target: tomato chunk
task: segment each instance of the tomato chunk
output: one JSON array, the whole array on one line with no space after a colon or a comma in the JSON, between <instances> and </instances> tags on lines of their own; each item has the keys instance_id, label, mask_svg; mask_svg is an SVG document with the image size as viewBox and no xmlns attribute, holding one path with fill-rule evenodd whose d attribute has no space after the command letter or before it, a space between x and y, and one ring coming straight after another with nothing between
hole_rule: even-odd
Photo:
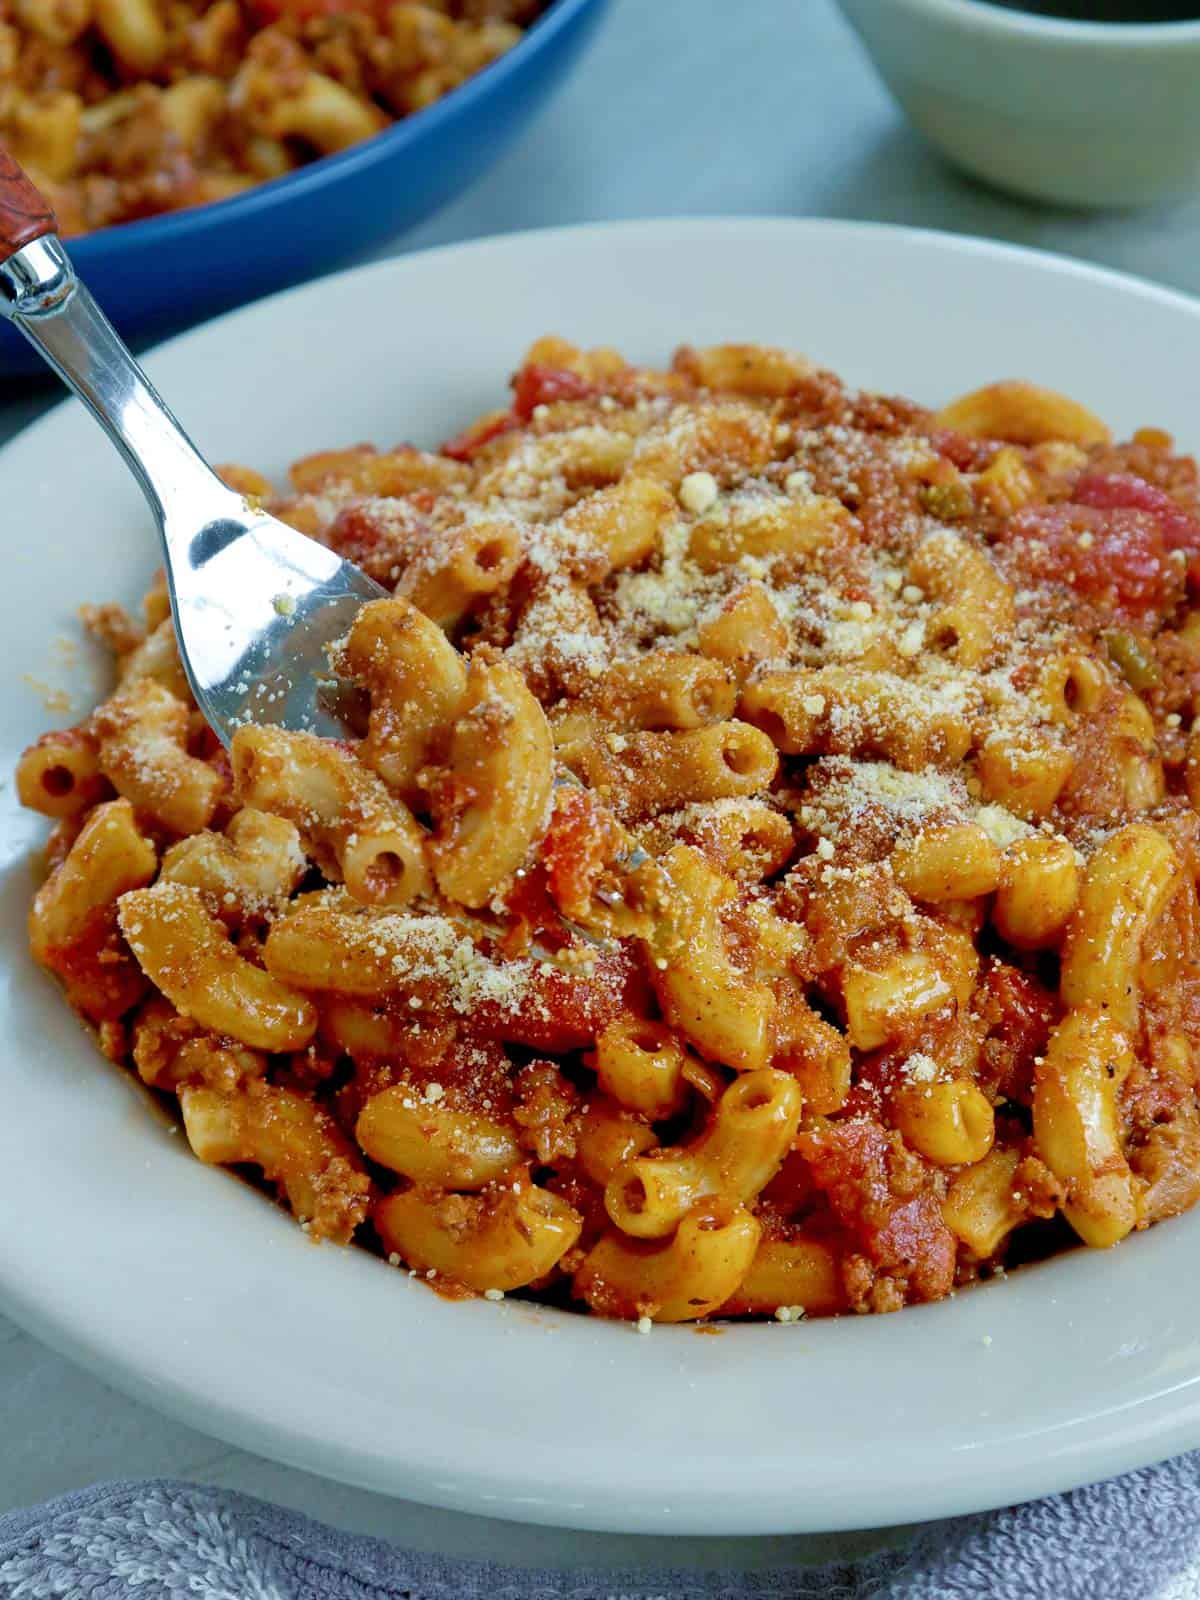
<instances>
[{"instance_id":1,"label":"tomato chunk","mask_svg":"<svg viewBox=\"0 0 1200 1600\"><path fill-rule=\"evenodd\" d=\"M504 897L504 912L510 923L499 940L499 947L505 956L511 958L526 954L531 944L537 942L547 950L556 951L571 943L573 935L551 895L545 866L540 863L525 868L514 880Z\"/></svg>"},{"instance_id":2,"label":"tomato chunk","mask_svg":"<svg viewBox=\"0 0 1200 1600\"><path fill-rule=\"evenodd\" d=\"M568 370L532 363L521 368L512 379L514 398L511 410L494 414L443 443L439 448L441 454L462 461L470 461L481 448L495 438L528 422L536 406L562 400L587 398L598 393L596 385Z\"/></svg>"},{"instance_id":3,"label":"tomato chunk","mask_svg":"<svg viewBox=\"0 0 1200 1600\"><path fill-rule=\"evenodd\" d=\"M522 420L527 422L536 406L564 400L589 398L597 393L596 386L572 371L534 363L521 367L511 382L514 392L513 411Z\"/></svg>"},{"instance_id":4,"label":"tomato chunk","mask_svg":"<svg viewBox=\"0 0 1200 1600\"><path fill-rule=\"evenodd\" d=\"M1168 608L1179 598L1183 587L1181 570L1172 560L1159 519L1148 511L1129 507L1104 509L1073 503L1049 506L1031 506L1017 512L1008 522L1007 532L1015 560L1028 581L1057 582L1068 585L1084 598L1106 602L1124 611L1137 614Z\"/></svg>"},{"instance_id":5,"label":"tomato chunk","mask_svg":"<svg viewBox=\"0 0 1200 1600\"><path fill-rule=\"evenodd\" d=\"M428 537L428 522L410 500L397 498L386 501L369 499L352 503L338 512L325 535L325 542L340 555L357 566L375 581L388 588L394 585L415 552Z\"/></svg>"},{"instance_id":6,"label":"tomato chunk","mask_svg":"<svg viewBox=\"0 0 1200 1600\"><path fill-rule=\"evenodd\" d=\"M1148 513L1158 521L1167 551L1184 550L1188 557L1188 580L1194 586L1200 586L1200 520L1186 510L1166 492L1132 473L1095 473L1084 476L1076 486L1074 499L1077 503L1103 510L1132 509Z\"/></svg>"},{"instance_id":7,"label":"tomato chunk","mask_svg":"<svg viewBox=\"0 0 1200 1600\"><path fill-rule=\"evenodd\" d=\"M512 1000L482 1000L473 1011L468 1027L469 1037L520 1044L536 1050L560 1054L590 1045L611 1020L627 1011L637 1011L647 1003L647 986L640 958L630 947L620 946L598 951L588 967L572 970L548 961L534 965L526 983Z\"/></svg>"},{"instance_id":8,"label":"tomato chunk","mask_svg":"<svg viewBox=\"0 0 1200 1600\"><path fill-rule=\"evenodd\" d=\"M513 410L495 414L445 441L438 448L441 455L468 463L483 446L519 425L519 419Z\"/></svg>"},{"instance_id":9,"label":"tomato chunk","mask_svg":"<svg viewBox=\"0 0 1200 1600\"><path fill-rule=\"evenodd\" d=\"M550 895L568 916L583 917L590 905L597 882L622 848L623 836L612 816L589 790L565 784L556 792L553 816L542 846L542 855L546 866Z\"/></svg>"}]
</instances>

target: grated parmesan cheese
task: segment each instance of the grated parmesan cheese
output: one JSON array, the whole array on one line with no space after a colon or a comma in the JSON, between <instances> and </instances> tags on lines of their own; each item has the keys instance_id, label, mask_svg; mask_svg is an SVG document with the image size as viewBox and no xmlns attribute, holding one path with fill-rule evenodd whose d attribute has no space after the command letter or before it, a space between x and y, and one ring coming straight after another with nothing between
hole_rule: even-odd
<instances>
[{"instance_id":1,"label":"grated parmesan cheese","mask_svg":"<svg viewBox=\"0 0 1200 1600\"><path fill-rule=\"evenodd\" d=\"M938 1074L937 1064L928 1054L917 1052L908 1057L903 1066L902 1071L904 1075L911 1083L929 1083L934 1081Z\"/></svg>"},{"instance_id":2,"label":"grated parmesan cheese","mask_svg":"<svg viewBox=\"0 0 1200 1600\"><path fill-rule=\"evenodd\" d=\"M684 508L696 515L701 515L712 509L718 499L719 489L716 480L711 473L704 471L690 473L684 477L679 487L679 499Z\"/></svg>"},{"instance_id":3,"label":"grated parmesan cheese","mask_svg":"<svg viewBox=\"0 0 1200 1600\"><path fill-rule=\"evenodd\" d=\"M1028 836L1033 830L1029 823L1017 817L1000 804L984 804L977 809L974 819L998 848L1003 849L1020 839Z\"/></svg>"}]
</instances>

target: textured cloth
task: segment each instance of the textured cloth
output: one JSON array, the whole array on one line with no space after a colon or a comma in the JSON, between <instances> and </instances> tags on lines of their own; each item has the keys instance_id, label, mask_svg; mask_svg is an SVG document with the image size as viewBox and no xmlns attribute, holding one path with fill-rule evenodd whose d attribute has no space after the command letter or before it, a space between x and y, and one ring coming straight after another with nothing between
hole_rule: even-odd
<instances>
[{"instance_id":1,"label":"textured cloth","mask_svg":"<svg viewBox=\"0 0 1200 1600\"><path fill-rule=\"evenodd\" d=\"M0 1518L0 1595L6 1600L522 1600L1200 1600L1200 1457L1197 1453L1087 1489L920 1533L903 1550L879 1553L860 1563L768 1573L637 1571L529 1571L404 1552L380 1540L346 1534L246 1496L188 1483L160 1481L103 1485Z\"/></svg>"}]
</instances>

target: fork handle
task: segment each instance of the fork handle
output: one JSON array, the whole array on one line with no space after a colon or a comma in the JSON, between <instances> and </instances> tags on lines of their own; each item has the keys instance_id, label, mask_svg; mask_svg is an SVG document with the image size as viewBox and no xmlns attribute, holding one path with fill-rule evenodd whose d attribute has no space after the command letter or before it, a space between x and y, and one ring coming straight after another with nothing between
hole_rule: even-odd
<instances>
[{"instance_id":1,"label":"fork handle","mask_svg":"<svg viewBox=\"0 0 1200 1600\"><path fill-rule=\"evenodd\" d=\"M172 548L174 524L195 526L226 508L230 493L208 467L75 272L69 257L58 238L52 210L14 159L0 147L0 313L15 325L101 424L135 475L154 511L169 566L185 552Z\"/></svg>"},{"instance_id":2,"label":"fork handle","mask_svg":"<svg viewBox=\"0 0 1200 1600\"><path fill-rule=\"evenodd\" d=\"M52 208L13 158L0 147L0 253L10 255L37 239L57 232L57 222Z\"/></svg>"}]
</instances>

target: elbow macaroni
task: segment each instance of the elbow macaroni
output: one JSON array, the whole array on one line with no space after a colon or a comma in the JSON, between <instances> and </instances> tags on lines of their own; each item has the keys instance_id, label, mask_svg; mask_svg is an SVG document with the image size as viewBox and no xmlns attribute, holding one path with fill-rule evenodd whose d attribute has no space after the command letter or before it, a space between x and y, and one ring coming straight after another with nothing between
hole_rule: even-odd
<instances>
[{"instance_id":1,"label":"elbow macaroni","mask_svg":"<svg viewBox=\"0 0 1200 1600\"><path fill-rule=\"evenodd\" d=\"M354 446L306 456L283 497L250 468L222 468L230 485L358 562L393 593L361 609L330 661L364 698L362 735L335 741L264 726L238 729L227 761L192 704L159 581L138 621L114 607L91 608L87 623L118 655L115 692L81 725L45 734L19 759L18 796L55 825L28 925L32 951L117 1058L178 1103L189 1145L202 1162L255 1167L314 1236L364 1243L451 1293L547 1295L602 1315L675 1321L893 1310L992 1273L1031 1220L1059 1212L1085 1245L1104 1248L1200 1196L1194 977L1200 969L1200 726L1192 726L1198 623L1187 570L1200 552L1200 497L1159 433L1118 446L1081 406L1028 384L993 385L937 413L846 391L798 357L742 345L683 350L664 372L545 338L515 375L511 401L438 451ZM259 176L371 132L378 118L284 27L230 68ZM83 49L97 27L124 73L174 72L178 7L21 3L16 24L63 50ZM151 97L180 149L202 158L230 113L218 11L193 35L197 64ZM135 117L143 95L76 106L56 87L15 120L44 174L69 173L73 139ZM426 20L450 45L454 4Z\"/></svg>"},{"instance_id":2,"label":"elbow macaroni","mask_svg":"<svg viewBox=\"0 0 1200 1600\"><path fill-rule=\"evenodd\" d=\"M99 770L119 793L169 831L188 835L207 826L216 811L223 785L218 770L187 752L188 707L153 678L141 677L122 687L91 718L91 730L97 744Z\"/></svg>"},{"instance_id":3,"label":"elbow macaroni","mask_svg":"<svg viewBox=\"0 0 1200 1600\"><path fill-rule=\"evenodd\" d=\"M315 1032L317 1018L313 1004L237 953L223 924L207 910L201 892L182 885L161 882L150 888L133 890L121 896L119 918L122 932L143 971L178 1010L212 1031L264 1051L302 1050Z\"/></svg>"},{"instance_id":4,"label":"elbow macaroni","mask_svg":"<svg viewBox=\"0 0 1200 1600\"><path fill-rule=\"evenodd\" d=\"M744 1074L727 1088L711 1112L708 1126L697 1141L670 1154L637 1156L617 1167L605 1189L605 1202L610 1218L625 1234L640 1238L661 1238L673 1232L696 1202L715 1195L740 1205L754 1198L777 1172L796 1135L803 1101L795 1080L784 1073L765 1069Z\"/></svg>"},{"instance_id":5,"label":"elbow macaroni","mask_svg":"<svg viewBox=\"0 0 1200 1600\"><path fill-rule=\"evenodd\" d=\"M431 849L434 876L443 894L465 905L480 907L521 867L547 820L553 781L553 746L545 714L519 674L504 662L476 662L469 673L461 710L450 736L445 774L438 782L432 798L439 825Z\"/></svg>"},{"instance_id":6,"label":"elbow macaroni","mask_svg":"<svg viewBox=\"0 0 1200 1600\"><path fill-rule=\"evenodd\" d=\"M310 734L271 727L245 727L236 732L230 752L237 794L244 804L285 819L298 829L308 853L330 879L343 881L354 899L369 905L400 905L430 889L426 835L403 802L393 797L382 782L344 751Z\"/></svg>"}]
</instances>

